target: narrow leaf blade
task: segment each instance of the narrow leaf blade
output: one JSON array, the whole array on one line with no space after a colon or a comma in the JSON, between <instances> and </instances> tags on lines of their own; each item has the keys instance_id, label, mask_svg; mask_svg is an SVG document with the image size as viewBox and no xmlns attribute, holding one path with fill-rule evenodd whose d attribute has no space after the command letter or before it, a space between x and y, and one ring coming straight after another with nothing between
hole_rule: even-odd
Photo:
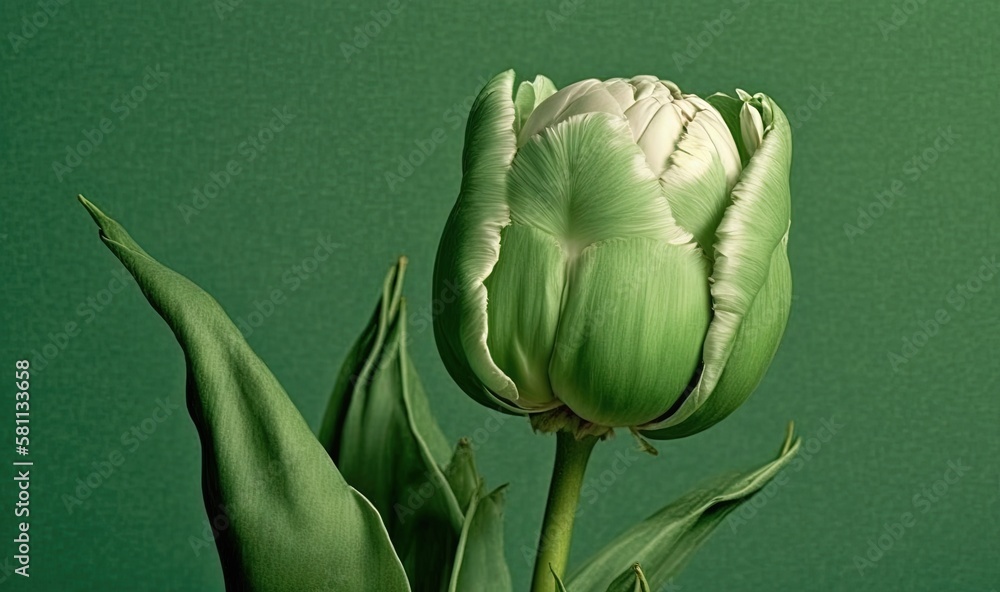
<instances>
[{"instance_id":1,"label":"narrow leaf blade","mask_svg":"<svg viewBox=\"0 0 1000 592\"><path fill-rule=\"evenodd\" d=\"M650 587L639 564L635 563L611 583L606 592L650 592Z\"/></svg>"},{"instance_id":2,"label":"narrow leaf blade","mask_svg":"<svg viewBox=\"0 0 1000 592\"><path fill-rule=\"evenodd\" d=\"M706 487L694 491L670 504L649 518L628 530L591 558L574 573L568 582L568 587L576 592L604 592L615 579L632 564L639 563L647 567L646 578L650 589L659 589L679 573L689 559L727 515L765 486L793 457L799 446L799 439L794 440L791 426L777 458L755 470L718 478Z\"/></svg>"},{"instance_id":3,"label":"narrow leaf blade","mask_svg":"<svg viewBox=\"0 0 1000 592\"><path fill-rule=\"evenodd\" d=\"M210 519L224 512L229 524L216 540L228 589L269 591L334 590L409 591L403 568L394 552L381 519L369 501L346 483L272 373L251 349L218 303L191 281L154 260L118 224L81 196L80 200L101 229L101 239L134 276L148 301L173 330L185 355L188 371L187 402L202 443L204 496Z\"/></svg>"},{"instance_id":4,"label":"narrow leaf blade","mask_svg":"<svg viewBox=\"0 0 1000 592\"><path fill-rule=\"evenodd\" d=\"M506 486L501 486L489 494L481 495L469 509L463 529L449 592L462 592L468 590L474 590L478 592L511 592L512 586L509 571L504 558L503 513L505 502Z\"/></svg>"}]
</instances>

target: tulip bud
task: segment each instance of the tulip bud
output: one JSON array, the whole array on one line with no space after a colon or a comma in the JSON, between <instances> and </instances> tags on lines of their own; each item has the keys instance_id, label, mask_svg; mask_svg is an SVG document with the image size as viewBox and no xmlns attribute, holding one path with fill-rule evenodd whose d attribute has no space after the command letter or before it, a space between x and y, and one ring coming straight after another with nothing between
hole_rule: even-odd
<instances>
[{"instance_id":1,"label":"tulip bud","mask_svg":"<svg viewBox=\"0 0 1000 592\"><path fill-rule=\"evenodd\" d=\"M600 433L616 427L637 428L653 438L678 438L709 427L742 404L763 377L783 333L789 309L791 287L786 248L790 204L788 184L791 142L787 118L767 95L739 93L740 99L719 94L703 99L653 77L581 81L559 90L544 76L521 84L515 98L510 70L490 80L472 107L467 128L461 192L443 233L435 268L435 293L450 285L457 294L435 306L434 332L447 369L467 394L494 409L537 416L536 426Z\"/></svg>"}]
</instances>

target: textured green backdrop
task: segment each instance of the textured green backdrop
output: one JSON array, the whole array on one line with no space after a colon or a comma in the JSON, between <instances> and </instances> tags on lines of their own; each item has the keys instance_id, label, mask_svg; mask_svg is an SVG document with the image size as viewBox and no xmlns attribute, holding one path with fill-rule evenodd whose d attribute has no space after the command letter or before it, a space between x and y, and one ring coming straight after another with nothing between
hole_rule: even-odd
<instances>
[{"instance_id":1,"label":"textured green backdrop","mask_svg":"<svg viewBox=\"0 0 1000 592\"><path fill-rule=\"evenodd\" d=\"M802 461L739 522L726 523L678 579L674 590L993 590L999 587L998 299L1000 119L996 109L999 9L995 2L862 1L817 3L739 0L663 4L652 10L634 2L437 3L369 1L345 3L212 0L130 3L49 1L52 5L5 1L0 8L4 54L0 84L0 245L3 283L1 369L28 355L36 361L33 389L32 576L29 582L0 568L0 590L222 590L215 549L191 544L205 532L196 433L183 408L184 362L171 333L131 283L119 289L117 264L74 196L82 192L123 223L147 250L212 293L233 317L252 323L249 340L315 427L343 356L367 317L388 264L402 252L412 260L408 286L415 358L446 434L453 439L482 427L487 415L449 380L427 328L436 242L459 185L464 116L485 78L512 66L522 78L545 72L560 86L587 77L658 74L697 94L738 88L769 93L786 110L794 126L792 261L796 296L786 337L768 376L750 402L721 425L687 440L663 443L659 458L642 457L615 474L612 460L634 446L627 436L600 447L592 463L571 562L579 562L618 532L708 476L771 459L791 418L806 439ZM480 443L479 462L493 485L511 481L506 550L518 590L526 587L530 570L523 554L535 541L554 447L553 438L532 435L525 422L512 421ZM907 511L915 520L880 558L860 570L855 560ZM3 463L12 460L12 384L0 408ZM0 490L2 541L13 537L10 513L15 491L7 469ZM97 488L78 485L115 452L125 459ZM943 491L932 489L951 464L969 467ZM158 424L151 419L158 400L183 407ZM421 144L429 154L414 168L398 168ZM325 262L311 261L319 241L336 243ZM287 297L272 307L266 302L275 287ZM9 542L0 544L0 562L14 553ZM824 420L837 428L825 442Z\"/></svg>"}]
</instances>

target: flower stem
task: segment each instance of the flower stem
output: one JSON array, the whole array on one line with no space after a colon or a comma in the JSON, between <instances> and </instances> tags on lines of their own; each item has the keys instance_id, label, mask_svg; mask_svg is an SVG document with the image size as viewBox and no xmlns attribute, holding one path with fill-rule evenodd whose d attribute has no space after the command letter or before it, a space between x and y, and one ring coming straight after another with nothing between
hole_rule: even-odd
<instances>
[{"instance_id":1,"label":"flower stem","mask_svg":"<svg viewBox=\"0 0 1000 592\"><path fill-rule=\"evenodd\" d=\"M535 563L531 592L554 592L556 588L553 571L563 579L569 554L574 520L577 510L583 478L592 449L599 438L594 436L586 436L578 440L573 433L560 430L557 434L557 448L552 478Z\"/></svg>"}]
</instances>

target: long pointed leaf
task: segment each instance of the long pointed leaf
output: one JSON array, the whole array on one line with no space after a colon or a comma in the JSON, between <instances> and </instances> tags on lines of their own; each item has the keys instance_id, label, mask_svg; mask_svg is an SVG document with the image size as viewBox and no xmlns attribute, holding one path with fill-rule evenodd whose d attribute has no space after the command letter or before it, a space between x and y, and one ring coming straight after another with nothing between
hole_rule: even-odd
<instances>
[{"instance_id":1,"label":"long pointed leaf","mask_svg":"<svg viewBox=\"0 0 1000 592\"><path fill-rule=\"evenodd\" d=\"M230 525L219 534L217 544L228 589L283 592L339 590L403 591L409 589L401 563L394 553L385 528L373 506L344 480L272 373L251 349L218 303L191 281L153 260L118 224L81 196L80 200L101 229L101 239L134 276L147 299L174 332L185 355L188 370L187 403L202 443L203 481L206 508L213 519L223 511Z\"/></svg>"},{"instance_id":2,"label":"long pointed leaf","mask_svg":"<svg viewBox=\"0 0 1000 592\"><path fill-rule=\"evenodd\" d=\"M658 589L668 583L680 570L726 516L764 487L793 457L801 442L794 438L791 424L777 459L755 470L719 478L707 487L691 492L622 534L578 569L568 581L568 588L576 592L605 592L613 581L632 564L639 563L647 567L646 578L651 589Z\"/></svg>"}]
</instances>

